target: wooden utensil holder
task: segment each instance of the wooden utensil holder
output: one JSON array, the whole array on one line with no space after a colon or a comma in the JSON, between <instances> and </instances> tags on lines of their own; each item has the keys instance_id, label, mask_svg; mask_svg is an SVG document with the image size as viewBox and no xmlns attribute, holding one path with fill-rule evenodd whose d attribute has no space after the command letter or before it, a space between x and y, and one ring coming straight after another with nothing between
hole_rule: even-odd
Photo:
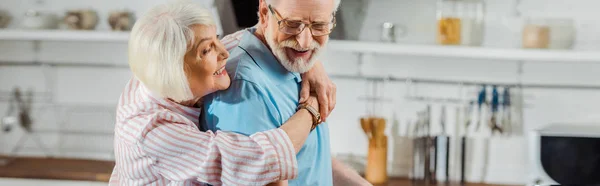
<instances>
[{"instance_id":1,"label":"wooden utensil holder","mask_svg":"<svg viewBox=\"0 0 600 186\"><path fill-rule=\"evenodd\" d=\"M380 136L378 137L374 137L369 140L369 149L367 157L367 164L366 168L365 175L366 180L373 184L381 184L386 183L388 179L387 168L387 136Z\"/></svg>"}]
</instances>

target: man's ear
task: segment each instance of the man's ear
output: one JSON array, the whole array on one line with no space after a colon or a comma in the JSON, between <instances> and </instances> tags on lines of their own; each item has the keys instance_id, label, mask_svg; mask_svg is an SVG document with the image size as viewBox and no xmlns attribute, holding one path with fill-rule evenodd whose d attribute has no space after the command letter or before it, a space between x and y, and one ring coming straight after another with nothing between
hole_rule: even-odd
<instances>
[{"instance_id":1,"label":"man's ear","mask_svg":"<svg viewBox=\"0 0 600 186\"><path fill-rule=\"evenodd\" d=\"M258 11L259 17L259 22L262 26L266 26L268 21L268 16L269 10L267 4L265 0L260 0L259 3L259 7Z\"/></svg>"}]
</instances>

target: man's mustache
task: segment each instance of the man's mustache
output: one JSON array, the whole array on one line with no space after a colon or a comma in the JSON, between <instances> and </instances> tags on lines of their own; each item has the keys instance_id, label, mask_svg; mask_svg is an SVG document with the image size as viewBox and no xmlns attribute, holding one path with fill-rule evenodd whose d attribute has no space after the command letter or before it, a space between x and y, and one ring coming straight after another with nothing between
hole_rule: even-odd
<instances>
[{"instance_id":1,"label":"man's mustache","mask_svg":"<svg viewBox=\"0 0 600 186\"><path fill-rule=\"evenodd\" d=\"M281 42L280 45L282 47L286 47L291 48L298 51L316 50L320 49L320 47L319 43L313 40L311 43L309 47L305 48L301 47L299 43L294 39L289 39Z\"/></svg>"}]
</instances>

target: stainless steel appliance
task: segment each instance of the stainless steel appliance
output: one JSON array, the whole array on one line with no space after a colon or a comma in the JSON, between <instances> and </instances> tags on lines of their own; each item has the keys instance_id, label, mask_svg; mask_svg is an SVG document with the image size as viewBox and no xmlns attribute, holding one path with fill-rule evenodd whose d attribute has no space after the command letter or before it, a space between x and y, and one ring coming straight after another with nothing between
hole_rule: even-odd
<instances>
[{"instance_id":1,"label":"stainless steel appliance","mask_svg":"<svg viewBox=\"0 0 600 186\"><path fill-rule=\"evenodd\" d=\"M553 185L557 184L564 185L583 185L600 184L600 124L556 124L537 130L531 132L529 142L530 179L528 184L535 185Z\"/></svg>"}]
</instances>

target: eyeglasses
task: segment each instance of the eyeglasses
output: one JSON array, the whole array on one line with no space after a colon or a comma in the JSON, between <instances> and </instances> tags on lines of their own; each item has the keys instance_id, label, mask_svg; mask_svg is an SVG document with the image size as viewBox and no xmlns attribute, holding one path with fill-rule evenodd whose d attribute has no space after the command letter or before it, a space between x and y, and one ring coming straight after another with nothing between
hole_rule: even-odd
<instances>
[{"instance_id":1,"label":"eyeglasses","mask_svg":"<svg viewBox=\"0 0 600 186\"><path fill-rule=\"evenodd\" d=\"M268 5L270 12L276 17L279 28L280 31L286 34L293 35L297 35L301 33L305 28L309 28L313 36L324 36L330 34L336 25L335 14L332 13L333 17L332 21L327 23L323 22L318 22L307 24L301 21L283 19L280 14L271 7L271 5Z\"/></svg>"}]
</instances>

